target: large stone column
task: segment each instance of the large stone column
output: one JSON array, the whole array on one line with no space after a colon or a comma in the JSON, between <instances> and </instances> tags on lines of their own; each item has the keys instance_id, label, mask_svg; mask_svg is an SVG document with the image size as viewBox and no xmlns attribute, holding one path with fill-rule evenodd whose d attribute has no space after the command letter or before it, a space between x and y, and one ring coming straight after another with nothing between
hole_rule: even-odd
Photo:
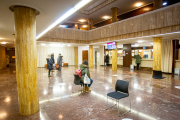
<instances>
[{"instance_id":1,"label":"large stone column","mask_svg":"<svg viewBox=\"0 0 180 120\"><path fill-rule=\"evenodd\" d=\"M93 67L93 45L89 45L89 67Z\"/></svg>"},{"instance_id":2,"label":"large stone column","mask_svg":"<svg viewBox=\"0 0 180 120\"><path fill-rule=\"evenodd\" d=\"M154 0L154 10L157 9L162 8L163 0Z\"/></svg>"},{"instance_id":3,"label":"large stone column","mask_svg":"<svg viewBox=\"0 0 180 120\"><path fill-rule=\"evenodd\" d=\"M112 70L117 70L117 42L116 45L116 49L113 49L112 52Z\"/></svg>"},{"instance_id":4,"label":"large stone column","mask_svg":"<svg viewBox=\"0 0 180 120\"><path fill-rule=\"evenodd\" d=\"M75 59L75 66L78 66L78 47L74 47Z\"/></svg>"},{"instance_id":5,"label":"large stone column","mask_svg":"<svg viewBox=\"0 0 180 120\"><path fill-rule=\"evenodd\" d=\"M16 40L15 44L16 50L15 48L16 56L16 76L18 91L19 108L20 114L24 116L31 115L39 111L39 98L38 87L37 66L37 62L36 41L36 12L34 9L27 7L19 6L15 6L14 9L15 30L15 40Z\"/></svg>"},{"instance_id":6,"label":"large stone column","mask_svg":"<svg viewBox=\"0 0 180 120\"><path fill-rule=\"evenodd\" d=\"M78 29L78 23L73 24L75 25L75 29Z\"/></svg>"},{"instance_id":7,"label":"large stone column","mask_svg":"<svg viewBox=\"0 0 180 120\"><path fill-rule=\"evenodd\" d=\"M92 30L93 28L93 19L88 19L88 24L89 30Z\"/></svg>"},{"instance_id":8,"label":"large stone column","mask_svg":"<svg viewBox=\"0 0 180 120\"><path fill-rule=\"evenodd\" d=\"M118 8L117 7L113 7L112 9L111 7L112 13L112 22L117 22L117 12Z\"/></svg>"},{"instance_id":9,"label":"large stone column","mask_svg":"<svg viewBox=\"0 0 180 120\"><path fill-rule=\"evenodd\" d=\"M162 37L155 37L154 39L153 54L153 70L156 70L161 71L161 48L162 44L161 40L162 42Z\"/></svg>"}]
</instances>

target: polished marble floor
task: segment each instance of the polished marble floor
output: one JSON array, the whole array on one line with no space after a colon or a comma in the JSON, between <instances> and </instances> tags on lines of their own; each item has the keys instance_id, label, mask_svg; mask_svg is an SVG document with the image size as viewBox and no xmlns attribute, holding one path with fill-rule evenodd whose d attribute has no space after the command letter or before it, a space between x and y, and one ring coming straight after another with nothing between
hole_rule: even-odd
<instances>
[{"instance_id":1,"label":"polished marble floor","mask_svg":"<svg viewBox=\"0 0 180 120\"><path fill-rule=\"evenodd\" d=\"M91 87L92 92L88 93L80 92L72 93L72 88L75 92L81 89L81 87L73 86L73 81L74 77L73 74L77 68L73 66L63 67L61 72L56 71L52 73L52 77L48 78L48 73L47 69L43 68L38 68L39 91L39 95L40 111L34 115L28 116L20 116L18 108L18 98L16 78L15 71L15 67L6 68L0 71L0 119L7 120L109 120L113 119L115 120L119 120L127 118L135 120L180 120L180 89L174 87L176 86L180 86L180 77L177 75L163 74L166 78L167 83L166 88L161 89L160 81L151 79L152 74L152 70L131 70L127 68L118 67L118 70L113 72L110 66L103 67L105 66L91 68L90 71L91 76L94 81ZM107 94L109 92L114 91L114 87L117 79L129 81L130 85L129 84L130 100L132 105L132 109L131 113L128 113L121 117L118 117L116 107L107 110L105 109ZM128 112L129 106L129 98L124 99L120 100L120 113ZM165 83L166 82L162 81L162 87L165 87Z\"/></svg>"}]
</instances>

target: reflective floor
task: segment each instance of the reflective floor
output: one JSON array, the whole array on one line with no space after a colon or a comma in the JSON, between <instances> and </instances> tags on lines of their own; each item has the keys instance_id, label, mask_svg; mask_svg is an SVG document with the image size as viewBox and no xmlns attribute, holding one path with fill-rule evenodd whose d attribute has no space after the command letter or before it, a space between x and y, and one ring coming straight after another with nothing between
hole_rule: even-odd
<instances>
[{"instance_id":1,"label":"reflective floor","mask_svg":"<svg viewBox=\"0 0 180 120\"><path fill-rule=\"evenodd\" d=\"M40 111L34 115L28 116L20 116L18 108L18 98L16 78L15 71L15 67L6 68L0 71L0 119L11 120L56 120L60 119L67 120L110 120L112 119L119 120L127 118L135 120L180 120L180 89L174 87L176 86L180 86L180 80L178 75L174 76L170 74L163 74L166 78L167 85L165 83L165 79L160 86L161 82L158 80L151 79L152 75L152 70L131 70L127 68L118 67L118 71L114 72L113 73L111 67L95 67L90 69L91 76L94 81L91 87L91 93L80 92L81 86L73 86L73 82L74 78L73 74L77 68L73 66L63 67L61 72L56 71L51 73L53 77L48 78L48 73L47 69L43 68L38 68L39 92ZM118 117L116 106L107 110L105 108L107 97L107 93L114 91L115 84L117 79L129 81L130 85L129 84L130 100L132 105L132 109L131 113L128 113L121 117ZM120 114L121 114L129 110L129 98L125 98L120 101ZM114 102L109 101L113 106ZM72 90L77 92L72 94ZM161 89L161 87L165 87L165 84L166 88Z\"/></svg>"}]
</instances>

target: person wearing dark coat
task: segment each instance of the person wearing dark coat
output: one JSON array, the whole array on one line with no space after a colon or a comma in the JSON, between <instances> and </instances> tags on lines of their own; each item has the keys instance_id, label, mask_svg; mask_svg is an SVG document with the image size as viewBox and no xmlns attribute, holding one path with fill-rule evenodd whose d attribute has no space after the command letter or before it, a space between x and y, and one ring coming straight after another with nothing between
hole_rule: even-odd
<instances>
[{"instance_id":1,"label":"person wearing dark coat","mask_svg":"<svg viewBox=\"0 0 180 120\"><path fill-rule=\"evenodd\" d=\"M54 53L51 54L51 59L53 63L54 64L55 64L54 55Z\"/></svg>"},{"instance_id":2,"label":"person wearing dark coat","mask_svg":"<svg viewBox=\"0 0 180 120\"><path fill-rule=\"evenodd\" d=\"M109 60L109 55L107 53L106 58L106 60L105 61L107 66L108 66Z\"/></svg>"},{"instance_id":3,"label":"person wearing dark coat","mask_svg":"<svg viewBox=\"0 0 180 120\"><path fill-rule=\"evenodd\" d=\"M50 75L50 71L53 70L53 63L50 57L50 55L48 55L47 59L46 57L47 63L47 69L49 69L48 73L48 77L52 77Z\"/></svg>"},{"instance_id":4,"label":"person wearing dark coat","mask_svg":"<svg viewBox=\"0 0 180 120\"><path fill-rule=\"evenodd\" d=\"M63 55L62 57L60 53L57 60L57 65L59 65L59 71L61 71L62 61L62 59Z\"/></svg>"}]
</instances>

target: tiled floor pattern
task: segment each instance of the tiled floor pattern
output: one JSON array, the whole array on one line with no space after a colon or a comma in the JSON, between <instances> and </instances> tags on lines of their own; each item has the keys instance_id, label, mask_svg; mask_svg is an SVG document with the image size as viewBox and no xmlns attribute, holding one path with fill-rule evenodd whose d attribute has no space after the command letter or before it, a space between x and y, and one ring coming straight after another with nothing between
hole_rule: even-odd
<instances>
[{"instance_id":1,"label":"tiled floor pattern","mask_svg":"<svg viewBox=\"0 0 180 120\"><path fill-rule=\"evenodd\" d=\"M15 67L6 68L0 71L0 119L11 120L112 120L119 120L123 119L128 118L135 120L180 120L180 89L175 88L175 86L180 86L180 80L178 75L164 74L162 75L166 77L166 88L161 89L160 80L156 80L152 79L152 70L130 70L129 68L125 68L119 67L117 71L112 71L111 67L104 66L91 68L90 71L91 77L94 81L90 93L80 92L72 93L72 89L75 91L82 89L80 86L73 86L74 75L73 74L78 67L70 66L68 67L63 67L61 72L56 71L52 73L53 77L48 78L47 73L47 69L43 68L38 68L39 92L40 111L34 115L28 116L20 116L18 108L18 98L16 78L15 72ZM118 117L116 107L111 108L107 110L105 108L107 97L108 92L114 91L114 87L117 79L129 81L130 85L129 86L130 98L120 99L120 113L123 113L129 110L129 99L131 101L132 109L131 113L128 113L121 117ZM165 79L162 83L162 87L165 87Z\"/></svg>"}]
</instances>

